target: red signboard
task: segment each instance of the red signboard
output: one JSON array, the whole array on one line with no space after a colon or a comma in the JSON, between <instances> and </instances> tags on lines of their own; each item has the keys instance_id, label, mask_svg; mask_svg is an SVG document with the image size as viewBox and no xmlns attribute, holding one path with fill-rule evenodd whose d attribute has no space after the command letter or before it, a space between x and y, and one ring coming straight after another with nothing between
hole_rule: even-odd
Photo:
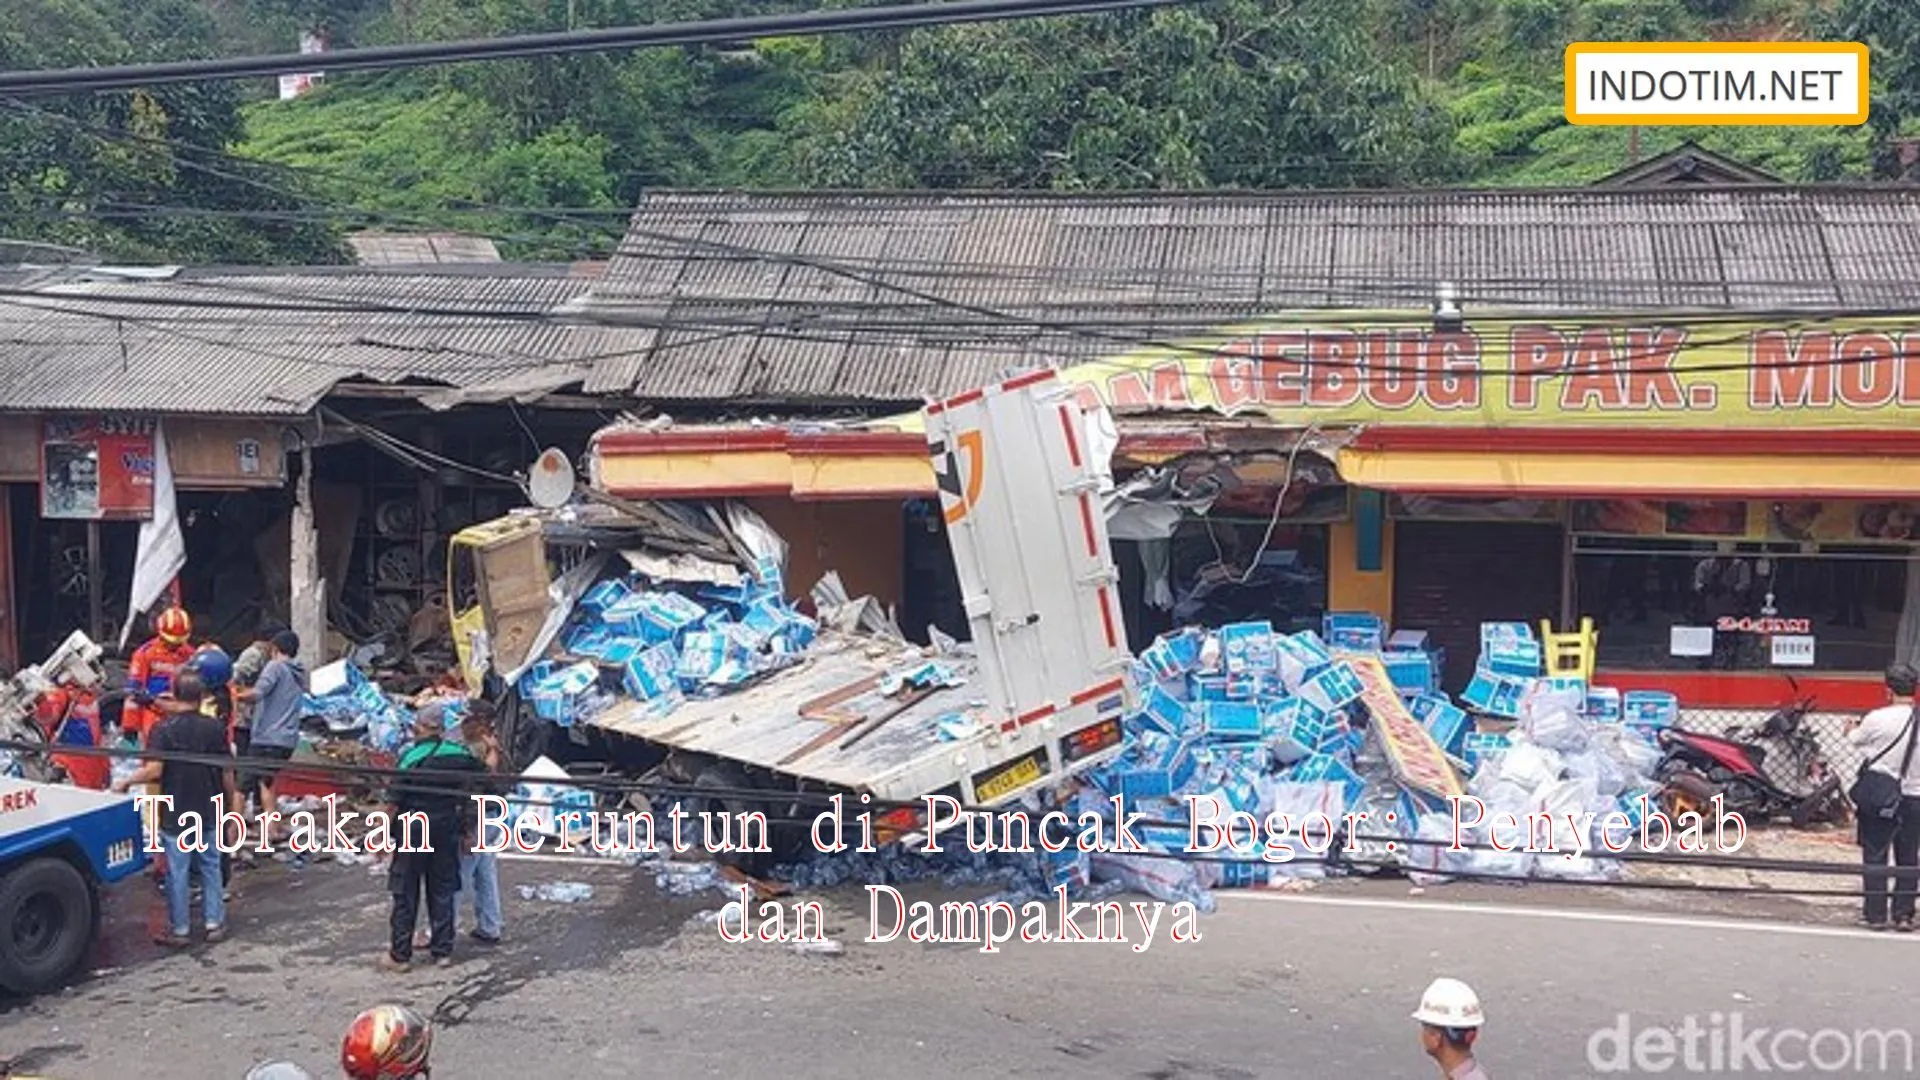
<instances>
[{"instance_id":1,"label":"red signboard","mask_svg":"<svg viewBox=\"0 0 1920 1080\"><path fill-rule=\"evenodd\" d=\"M144 520L152 517L156 422L150 418L118 416L54 416L44 420L41 460L42 517L50 519L102 520Z\"/></svg>"}]
</instances>

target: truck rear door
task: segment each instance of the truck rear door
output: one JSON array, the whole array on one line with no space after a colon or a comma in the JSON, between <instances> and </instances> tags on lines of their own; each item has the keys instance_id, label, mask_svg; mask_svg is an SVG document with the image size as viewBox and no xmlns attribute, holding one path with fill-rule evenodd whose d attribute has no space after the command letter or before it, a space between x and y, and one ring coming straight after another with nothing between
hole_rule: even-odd
<instances>
[{"instance_id":1,"label":"truck rear door","mask_svg":"<svg viewBox=\"0 0 1920 1080\"><path fill-rule=\"evenodd\" d=\"M1075 393L1050 370L1027 374L926 407L927 436L961 591L990 706L1004 729L1079 710L1093 699L1131 692L1123 679L1130 661L1099 491L1101 464L1092 460L1083 410Z\"/></svg>"}]
</instances>

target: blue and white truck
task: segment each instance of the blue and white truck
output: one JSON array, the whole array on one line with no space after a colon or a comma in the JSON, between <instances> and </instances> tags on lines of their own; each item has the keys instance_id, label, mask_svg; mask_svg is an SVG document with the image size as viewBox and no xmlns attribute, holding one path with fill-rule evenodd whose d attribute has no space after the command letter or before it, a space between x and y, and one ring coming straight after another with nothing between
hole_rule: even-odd
<instances>
[{"instance_id":1,"label":"blue and white truck","mask_svg":"<svg viewBox=\"0 0 1920 1080\"><path fill-rule=\"evenodd\" d=\"M133 798L62 785L0 776L0 987L15 994L35 994L60 986L83 964L98 934L101 913L100 888L139 872L146 866L141 818Z\"/></svg>"},{"instance_id":2,"label":"blue and white truck","mask_svg":"<svg viewBox=\"0 0 1920 1080\"><path fill-rule=\"evenodd\" d=\"M141 816L135 799L49 781L55 772L46 754L29 749L8 753L9 769L0 778L0 989L15 994L37 994L64 984L86 959L98 935L101 919L101 888L138 873L147 865ZM0 736L16 744L44 744L44 736L33 720L33 705L40 695L57 686L93 687L100 682L99 647L77 631L48 660L0 681Z\"/></svg>"}]
</instances>

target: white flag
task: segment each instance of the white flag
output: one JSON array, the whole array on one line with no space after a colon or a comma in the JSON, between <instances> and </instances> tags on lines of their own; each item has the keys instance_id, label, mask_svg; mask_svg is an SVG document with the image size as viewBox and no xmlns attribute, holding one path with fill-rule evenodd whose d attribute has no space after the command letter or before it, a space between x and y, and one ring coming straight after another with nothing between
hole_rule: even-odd
<instances>
[{"instance_id":1,"label":"white flag","mask_svg":"<svg viewBox=\"0 0 1920 1080\"><path fill-rule=\"evenodd\" d=\"M123 650L141 614L157 601L184 568L186 561L184 538L178 518L175 488L163 423L157 423L155 428L151 519L142 523L139 533L128 615L120 636L119 645Z\"/></svg>"}]
</instances>

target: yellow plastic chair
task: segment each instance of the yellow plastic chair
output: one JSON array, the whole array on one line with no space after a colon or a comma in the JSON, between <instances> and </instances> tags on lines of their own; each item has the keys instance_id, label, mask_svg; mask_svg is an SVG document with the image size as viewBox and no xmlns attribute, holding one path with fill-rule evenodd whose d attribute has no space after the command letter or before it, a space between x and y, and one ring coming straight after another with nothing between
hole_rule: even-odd
<instances>
[{"instance_id":1,"label":"yellow plastic chair","mask_svg":"<svg viewBox=\"0 0 1920 1080\"><path fill-rule=\"evenodd\" d=\"M1554 630L1550 620L1541 621L1542 649L1546 673L1550 676L1572 676L1591 681L1594 670L1598 636L1591 617L1582 617L1577 631L1561 633Z\"/></svg>"}]
</instances>

